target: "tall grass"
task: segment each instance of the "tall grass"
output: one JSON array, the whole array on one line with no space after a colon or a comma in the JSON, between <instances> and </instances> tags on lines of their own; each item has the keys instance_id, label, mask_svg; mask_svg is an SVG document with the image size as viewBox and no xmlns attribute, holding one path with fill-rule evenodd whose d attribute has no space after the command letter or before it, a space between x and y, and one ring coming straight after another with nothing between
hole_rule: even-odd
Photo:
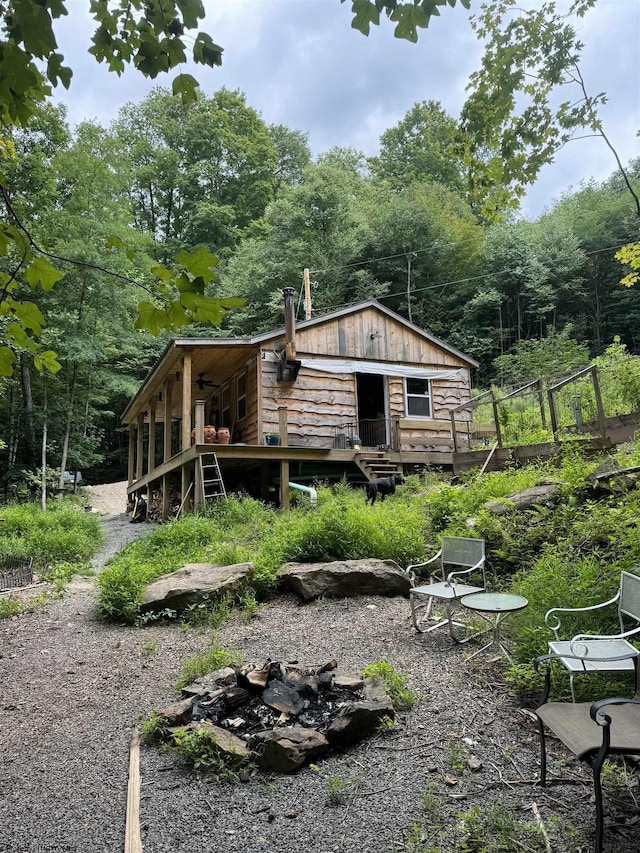
<instances>
[{"instance_id":1,"label":"tall grass","mask_svg":"<svg viewBox=\"0 0 640 853\"><path fill-rule=\"evenodd\" d=\"M34 557L34 568L43 571L57 562L83 563L93 555L104 537L97 515L83 512L70 501L50 501L46 511L34 504L27 504L8 506L0 509L0 554L25 558Z\"/></svg>"}]
</instances>

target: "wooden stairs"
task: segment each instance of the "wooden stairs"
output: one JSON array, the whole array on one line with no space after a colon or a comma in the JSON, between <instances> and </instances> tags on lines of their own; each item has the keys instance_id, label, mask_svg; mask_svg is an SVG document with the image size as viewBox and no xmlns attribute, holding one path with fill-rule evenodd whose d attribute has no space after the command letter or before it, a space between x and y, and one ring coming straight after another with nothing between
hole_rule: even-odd
<instances>
[{"instance_id":1,"label":"wooden stairs","mask_svg":"<svg viewBox=\"0 0 640 853\"><path fill-rule=\"evenodd\" d=\"M368 481L378 478L387 477L397 473L402 474L402 469L388 458L383 451L363 451L355 455L355 462L362 472Z\"/></svg>"}]
</instances>

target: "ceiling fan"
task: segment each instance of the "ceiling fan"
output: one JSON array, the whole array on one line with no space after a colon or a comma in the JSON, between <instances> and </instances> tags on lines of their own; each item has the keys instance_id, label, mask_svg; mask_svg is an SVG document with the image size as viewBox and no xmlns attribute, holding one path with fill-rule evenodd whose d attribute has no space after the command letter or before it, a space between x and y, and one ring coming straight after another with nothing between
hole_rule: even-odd
<instances>
[{"instance_id":1,"label":"ceiling fan","mask_svg":"<svg viewBox=\"0 0 640 853\"><path fill-rule=\"evenodd\" d=\"M193 381L198 387L200 391L204 391L205 387L209 387L218 388L219 385L210 380L205 380L204 373L199 373L197 379Z\"/></svg>"}]
</instances>

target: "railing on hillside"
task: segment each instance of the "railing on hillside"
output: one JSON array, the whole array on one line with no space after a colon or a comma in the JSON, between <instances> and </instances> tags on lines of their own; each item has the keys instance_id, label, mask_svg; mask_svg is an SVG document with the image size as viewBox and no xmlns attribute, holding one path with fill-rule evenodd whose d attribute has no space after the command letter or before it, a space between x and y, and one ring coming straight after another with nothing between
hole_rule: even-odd
<instances>
[{"instance_id":1,"label":"railing on hillside","mask_svg":"<svg viewBox=\"0 0 640 853\"><path fill-rule=\"evenodd\" d=\"M538 379L512 388L492 389L456 407L451 413L452 430L455 452L481 449L494 445L501 447L523 446L558 441L578 435L582 437L606 437L605 414L597 367L593 365L563 376ZM470 412L466 435L462 434L456 415L465 409Z\"/></svg>"}]
</instances>

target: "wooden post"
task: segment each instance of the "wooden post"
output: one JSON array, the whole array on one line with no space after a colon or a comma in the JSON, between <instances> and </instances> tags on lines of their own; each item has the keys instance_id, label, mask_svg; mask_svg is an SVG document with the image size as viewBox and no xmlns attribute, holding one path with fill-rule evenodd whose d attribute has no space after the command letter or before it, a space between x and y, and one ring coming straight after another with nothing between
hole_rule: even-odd
<instances>
[{"instance_id":1,"label":"wooden post","mask_svg":"<svg viewBox=\"0 0 640 853\"><path fill-rule=\"evenodd\" d=\"M190 464L183 464L181 467L181 485L182 503L183 511L188 511L191 504L191 489Z\"/></svg>"},{"instance_id":2,"label":"wooden post","mask_svg":"<svg viewBox=\"0 0 640 853\"><path fill-rule=\"evenodd\" d=\"M139 414L137 420L137 444L136 467L136 480L142 479L143 473L143 438L144 420L145 416L144 413Z\"/></svg>"},{"instance_id":3,"label":"wooden post","mask_svg":"<svg viewBox=\"0 0 640 853\"><path fill-rule=\"evenodd\" d=\"M600 431L603 438L606 438L606 425L604 411L598 377L597 375L598 369L595 365L592 369L592 378L596 403Z\"/></svg>"},{"instance_id":4,"label":"wooden post","mask_svg":"<svg viewBox=\"0 0 640 853\"><path fill-rule=\"evenodd\" d=\"M168 461L172 455L171 441L172 437L172 383L168 377L165 381L163 388L164 414L163 445L163 462Z\"/></svg>"},{"instance_id":5,"label":"wooden post","mask_svg":"<svg viewBox=\"0 0 640 853\"><path fill-rule=\"evenodd\" d=\"M170 474L165 474L162 478L162 519L165 520L170 514Z\"/></svg>"},{"instance_id":6,"label":"wooden post","mask_svg":"<svg viewBox=\"0 0 640 853\"><path fill-rule=\"evenodd\" d=\"M287 419L288 410L286 406L278 406L279 426L279 434L280 446L284 447L288 446L288 417Z\"/></svg>"},{"instance_id":7,"label":"wooden post","mask_svg":"<svg viewBox=\"0 0 640 853\"><path fill-rule=\"evenodd\" d=\"M543 386L542 380L539 380L537 384L538 390L538 397L541 416L541 424L543 429L546 429L546 419L544 399Z\"/></svg>"},{"instance_id":8,"label":"wooden post","mask_svg":"<svg viewBox=\"0 0 640 853\"><path fill-rule=\"evenodd\" d=\"M288 460L281 460L280 467L281 486L280 490L281 496L281 509L288 510L290 506L289 497L289 481L290 471L289 473L290 466Z\"/></svg>"},{"instance_id":9,"label":"wooden post","mask_svg":"<svg viewBox=\"0 0 640 853\"><path fill-rule=\"evenodd\" d=\"M195 444L204 444L205 406L205 400L197 400L195 404Z\"/></svg>"},{"instance_id":10,"label":"wooden post","mask_svg":"<svg viewBox=\"0 0 640 853\"><path fill-rule=\"evenodd\" d=\"M304 289L305 299L305 319L311 319L311 295L310 284L309 269L305 268L303 272Z\"/></svg>"},{"instance_id":11,"label":"wooden post","mask_svg":"<svg viewBox=\"0 0 640 853\"><path fill-rule=\"evenodd\" d=\"M149 402L149 423L148 446L148 472L152 472L155 467L156 430L156 417L157 395L153 395Z\"/></svg>"},{"instance_id":12,"label":"wooden post","mask_svg":"<svg viewBox=\"0 0 640 853\"><path fill-rule=\"evenodd\" d=\"M554 441L557 441L558 437L558 425L554 399L552 390L548 390L547 392L551 425Z\"/></svg>"},{"instance_id":13,"label":"wooden post","mask_svg":"<svg viewBox=\"0 0 640 853\"><path fill-rule=\"evenodd\" d=\"M452 436L454 453L458 453L458 447L456 425L454 411L450 412L451 426L451 432Z\"/></svg>"},{"instance_id":14,"label":"wooden post","mask_svg":"<svg viewBox=\"0 0 640 853\"><path fill-rule=\"evenodd\" d=\"M269 487L270 483L269 476L270 466L268 462L260 462L260 474L261 496L262 499L266 504L270 498Z\"/></svg>"},{"instance_id":15,"label":"wooden post","mask_svg":"<svg viewBox=\"0 0 640 853\"><path fill-rule=\"evenodd\" d=\"M192 381L191 376L192 359L190 349L184 352L182 363L182 431L181 450L184 451L188 450L191 444L191 385Z\"/></svg>"},{"instance_id":16,"label":"wooden post","mask_svg":"<svg viewBox=\"0 0 640 853\"><path fill-rule=\"evenodd\" d=\"M135 449L136 443L135 426L132 422L129 426L128 460L128 485L130 486L134 482L135 472Z\"/></svg>"},{"instance_id":17,"label":"wooden post","mask_svg":"<svg viewBox=\"0 0 640 853\"><path fill-rule=\"evenodd\" d=\"M502 439L500 426L498 412L498 405L495 399L492 394L492 404L496 434L497 441L499 447L502 447Z\"/></svg>"},{"instance_id":18,"label":"wooden post","mask_svg":"<svg viewBox=\"0 0 640 853\"><path fill-rule=\"evenodd\" d=\"M140 834L140 773L139 750L140 743L138 731L134 730L130 749L129 772L125 829L125 838L124 853L142 853L142 846Z\"/></svg>"}]
</instances>

